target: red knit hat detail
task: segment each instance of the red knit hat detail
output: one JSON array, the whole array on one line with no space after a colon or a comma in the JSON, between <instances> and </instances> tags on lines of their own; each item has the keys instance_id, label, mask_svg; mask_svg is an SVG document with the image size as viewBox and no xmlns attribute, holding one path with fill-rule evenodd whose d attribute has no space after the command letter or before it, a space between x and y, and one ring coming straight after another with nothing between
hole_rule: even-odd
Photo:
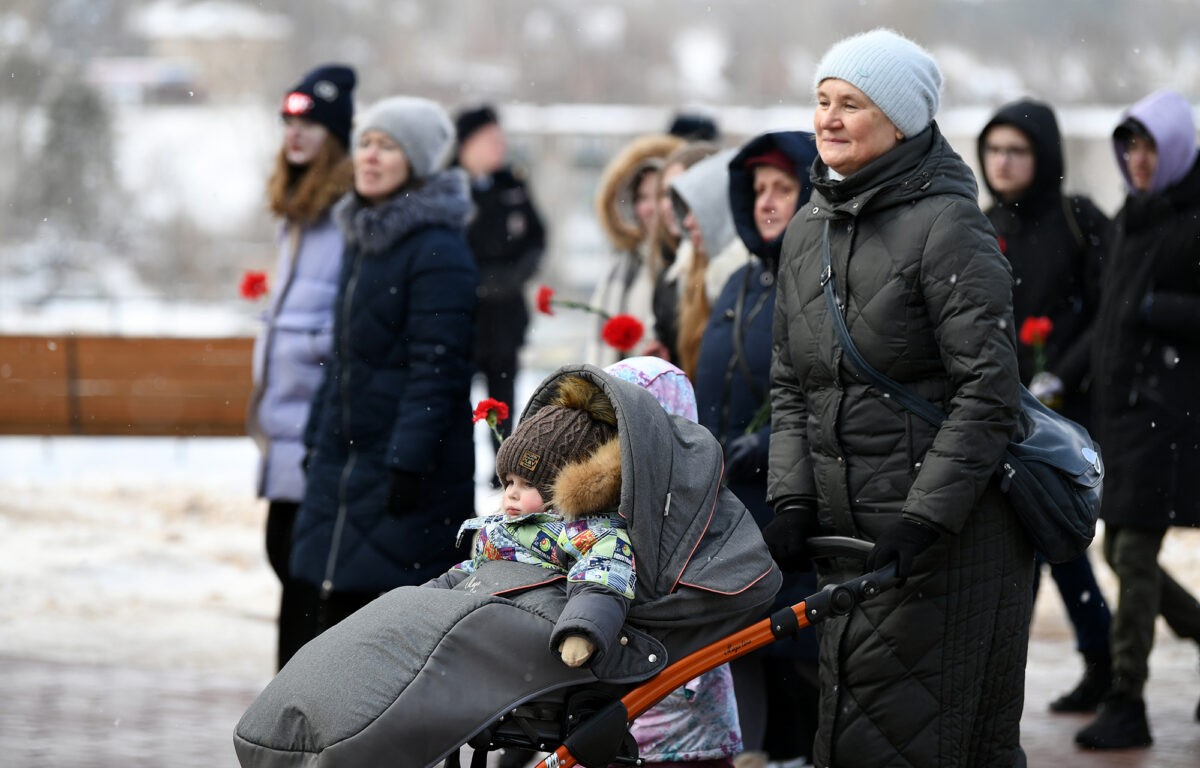
<instances>
[{"instance_id":1,"label":"red knit hat detail","mask_svg":"<svg viewBox=\"0 0 1200 768\"><path fill-rule=\"evenodd\" d=\"M795 178L796 172L795 162L788 157L784 152L777 148L772 149L757 155L751 156L744 161L745 168L750 169L762 165L773 167Z\"/></svg>"}]
</instances>

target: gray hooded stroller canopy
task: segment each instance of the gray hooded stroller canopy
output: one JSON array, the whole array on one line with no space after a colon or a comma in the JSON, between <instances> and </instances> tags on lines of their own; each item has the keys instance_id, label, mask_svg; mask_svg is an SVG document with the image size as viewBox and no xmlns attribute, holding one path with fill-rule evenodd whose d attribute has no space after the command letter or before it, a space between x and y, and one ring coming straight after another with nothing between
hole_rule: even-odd
<instances>
[{"instance_id":1,"label":"gray hooded stroller canopy","mask_svg":"<svg viewBox=\"0 0 1200 768\"><path fill-rule=\"evenodd\" d=\"M419 768L437 763L518 704L552 698L564 689L589 684L631 686L656 674L666 665L748 624L768 607L781 582L752 515L721 483L722 448L704 427L666 412L651 393L592 366L579 365L561 368L540 384L521 418L527 417L549 402L562 376L575 375L591 379L608 395L616 410L621 459L620 515L627 521L637 568L637 589L617 644L586 667L570 669L550 650L549 637L567 602L562 575L512 560L489 562L451 588L405 587L392 590L305 645L261 693L236 726L234 744L241 764L247 768L396 766Z\"/></svg>"}]
</instances>

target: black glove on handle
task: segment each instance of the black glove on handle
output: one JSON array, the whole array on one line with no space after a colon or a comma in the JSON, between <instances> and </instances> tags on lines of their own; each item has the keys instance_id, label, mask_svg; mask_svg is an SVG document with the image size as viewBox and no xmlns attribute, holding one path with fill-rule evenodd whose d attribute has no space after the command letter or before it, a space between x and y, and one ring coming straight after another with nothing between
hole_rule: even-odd
<instances>
[{"instance_id":1,"label":"black glove on handle","mask_svg":"<svg viewBox=\"0 0 1200 768\"><path fill-rule=\"evenodd\" d=\"M391 471L388 496L388 513L394 516L398 516L417 508L421 481L421 476L416 473L400 470Z\"/></svg>"},{"instance_id":2,"label":"black glove on handle","mask_svg":"<svg viewBox=\"0 0 1200 768\"><path fill-rule=\"evenodd\" d=\"M778 509L775 516L764 528L762 533L772 557L783 572L806 572L812 570L813 564L808 551L807 539L820 533L815 505L793 502L785 502Z\"/></svg>"},{"instance_id":3,"label":"black glove on handle","mask_svg":"<svg viewBox=\"0 0 1200 768\"><path fill-rule=\"evenodd\" d=\"M914 560L921 553L927 549L939 538L939 534L928 526L907 518L900 518L883 530L876 540L874 547L867 557L864 569L868 572L874 571L892 562L897 562L897 586L903 586L907 578L911 574Z\"/></svg>"}]
</instances>

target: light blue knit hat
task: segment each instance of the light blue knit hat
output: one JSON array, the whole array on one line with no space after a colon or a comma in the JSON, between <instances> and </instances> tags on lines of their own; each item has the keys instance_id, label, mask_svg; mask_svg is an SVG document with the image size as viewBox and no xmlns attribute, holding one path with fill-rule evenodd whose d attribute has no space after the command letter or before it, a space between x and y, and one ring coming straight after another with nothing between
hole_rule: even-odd
<instances>
[{"instance_id":1,"label":"light blue knit hat","mask_svg":"<svg viewBox=\"0 0 1200 768\"><path fill-rule=\"evenodd\" d=\"M424 98L396 96L379 101L355 118L352 142L355 147L364 133L371 129L383 131L399 144L407 159L413 178L423 179L445 168L455 141L455 129L447 113L439 104Z\"/></svg>"},{"instance_id":2,"label":"light blue knit hat","mask_svg":"<svg viewBox=\"0 0 1200 768\"><path fill-rule=\"evenodd\" d=\"M824 79L834 78L846 81L865 93L906 137L914 136L929 126L938 110L940 98L939 93L943 80L941 72L931 55L919 45L890 29L879 28L841 40L832 46L818 64L814 81L814 91Z\"/></svg>"}]
</instances>

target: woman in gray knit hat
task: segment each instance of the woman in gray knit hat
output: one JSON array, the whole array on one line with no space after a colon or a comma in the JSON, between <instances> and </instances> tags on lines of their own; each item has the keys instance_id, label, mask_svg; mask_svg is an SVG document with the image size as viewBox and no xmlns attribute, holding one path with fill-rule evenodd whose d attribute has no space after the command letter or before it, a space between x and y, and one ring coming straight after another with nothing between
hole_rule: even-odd
<instances>
[{"instance_id":1,"label":"woman in gray knit hat","mask_svg":"<svg viewBox=\"0 0 1200 768\"><path fill-rule=\"evenodd\" d=\"M814 763L845 768L887 766L1011 767L1025 764L1019 741L1033 569L1033 548L998 485L995 471L1017 427L1020 388L1011 304L1011 276L991 226L979 209L974 174L949 145L934 122L943 77L927 51L891 30L878 29L835 43L816 68L814 130L819 157L812 168L814 191L785 234L775 315L768 497L776 515L763 534L783 569L809 569L808 538L831 533L875 542L866 568L896 563L902 584L843 617L824 623L819 633L822 702ZM926 423L872 384L846 352L834 329L831 302L865 361L949 414L939 428ZM820 569L822 581L839 581L851 575L831 564ZM822 295L832 285L833 301Z\"/></svg>"},{"instance_id":2,"label":"woman in gray knit hat","mask_svg":"<svg viewBox=\"0 0 1200 768\"><path fill-rule=\"evenodd\" d=\"M444 170L455 138L447 112L429 100L396 96L375 104L357 117L352 137L354 188L335 206L334 217L345 239L344 261L335 304L334 353L313 404L305 438L308 448L307 487L294 528L290 573L313 590L310 631L313 637L383 592L399 586L421 584L461 559L452 542L460 520L473 515L474 457L470 397L477 270L465 239L465 226L472 209L466 176L460 169Z\"/></svg>"}]
</instances>

